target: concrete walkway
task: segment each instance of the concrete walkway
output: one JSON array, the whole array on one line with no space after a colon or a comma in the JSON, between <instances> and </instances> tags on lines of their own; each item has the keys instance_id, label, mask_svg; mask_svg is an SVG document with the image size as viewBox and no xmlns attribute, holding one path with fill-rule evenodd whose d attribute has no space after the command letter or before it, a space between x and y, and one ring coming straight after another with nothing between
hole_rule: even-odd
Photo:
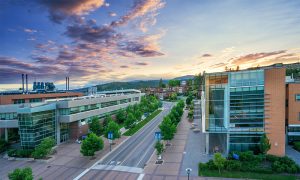
<instances>
[{"instance_id":1,"label":"concrete walkway","mask_svg":"<svg viewBox=\"0 0 300 180\"><path fill-rule=\"evenodd\" d=\"M100 151L95 154L95 159L91 159L90 157L85 157L81 155L80 150L80 144L72 142L60 144L56 149L57 153L47 162L41 162L35 161L31 162L23 161L12 161L2 158L0 160L0 180L8 179L7 177L8 173L12 171L16 168L31 167L34 175L34 179L42 178L46 180L63 179L72 179L100 159L109 152L109 143L107 139L103 138L105 144L104 149ZM113 149L119 144L129 137L123 136L121 138L114 141L116 143L113 147Z\"/></svg>"},{"instance_id":2,"label":"concrete walkway","mask_svg":"<svg viewBox=\"0 0 300 180\"><path fill-rule=\"evenodd\" d=\"M300 165L300 152L299 152L296 150L292 148L294 147L290 146L286 146L286 156L290 157L292 159L299 165Z\"/></svg>"},{"instance_id":3,"label":"concrete walkway","mask_svg":"<svg viewBox=\"0 0 300 180\"><path fill-rule=\"evenodd\" d=\"M151 158L147 164L144 171L145 174L143 178L145 180L155 179L156 180L163 179L167 180L176 179L187 179L186 174L180 173L188 166L192 163L196 176L191 177L190 179L217 179L215 178L205 178L197 176L198 172L197 168L199 161L199 155L192 157L192 155L201 154L197 144L195 147L192 146L199 142L192 140L189 143L188 140L190 132L194 135L197 140L199 134L194 134L190 129L190 124L187 119L188 111L184 111L182 119L177 128L177 132L174 138L171 142L171 146L166 147L164 154L163 152L163 156L164 164L160 165L155 164L156 158L158 157L154 153ZM196 148L191 150L190 151L190 148ZM188 152L185 151L189 148ZM194 153L189 152L191 151Z\"/></svg>"}]
</instances>

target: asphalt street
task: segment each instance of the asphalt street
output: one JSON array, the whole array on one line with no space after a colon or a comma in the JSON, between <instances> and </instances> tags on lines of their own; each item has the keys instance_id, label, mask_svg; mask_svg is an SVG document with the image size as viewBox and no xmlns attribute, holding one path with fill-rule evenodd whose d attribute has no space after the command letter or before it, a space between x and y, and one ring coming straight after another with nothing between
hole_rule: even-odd
<instances>
[{"instance_id":1,"label":"asphalt street","mask_svg":"<svg viewBox=\"0 0 300 180\"><path fill-rule=\"evenodd\" d=\"M145 164L150 158L154 151L154 145L155 141L154 134L158 130L158 126L163 119L163 117L167 115L170 111L174 103L164 102L163 105L163 111L147 124L146 124L144 128L131 137L125 142L112 152L100 162L99 161L98 165L116 165L133 167L144 168Z\"/></svg>"}]
</instances>

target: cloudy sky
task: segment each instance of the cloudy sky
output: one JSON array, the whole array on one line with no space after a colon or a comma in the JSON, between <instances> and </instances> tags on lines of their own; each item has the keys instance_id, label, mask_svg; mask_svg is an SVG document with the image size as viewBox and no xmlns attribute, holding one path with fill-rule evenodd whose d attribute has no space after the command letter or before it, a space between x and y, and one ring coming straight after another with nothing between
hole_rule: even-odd
<instances>
[{"instance_id":1,"label":"cloudy sky","mask_svg":"<svg viewBox=\"0 0 300 180\"><path fill-rule=\"evenodd\" d=\"M30 77L29 82L35 81L54 81L58 87L63 87L65 77L69 75L72 88L113 81L121 81L145 79L169 78L206 71L210 72L224 70L225 66L232 67L240 66L241 69L259 65L261 66L281 62L285 63L296 62L300 61L300 1L266 0L127 0L83 0L79 1L59 0L33 0L29 1L15 0L1 0L0 5L0 89L20 87L22 73L27 73Z\"/></svg>"}]
</instances>

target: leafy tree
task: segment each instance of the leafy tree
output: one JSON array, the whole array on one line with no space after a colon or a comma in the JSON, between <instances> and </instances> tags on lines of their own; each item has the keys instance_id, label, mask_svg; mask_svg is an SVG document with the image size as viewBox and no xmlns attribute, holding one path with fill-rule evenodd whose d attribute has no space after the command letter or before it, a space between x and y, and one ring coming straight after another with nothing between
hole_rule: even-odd
<instances>
[{"instance_id":1,"label":"leafy tree","mask_svg":"<svg viewBox=\"0 0 300 180\"><path fill-rule=\"evenodd\" d=\"M124 123L126 129L128 129L134 126L134 125L136 121L135 117L134 116L132 113L129 113L127 116L127 118Z\"/></svg>"},{"instance_id":2,"label":"leafy tree","mask_svg":"<svg viewBox=\"0 0 300 180\"><path fill-rule=\"evenodd\" d=\"M270 150L271 146L271 145L267 136L265 135L267 134L263 134L260 139L260 141L259 148L262 153L265 154Z\"/></svg>"},{"instance_id":3,"label":"leafy tree","mask_svg":"<svg viewBox=\"0 0 300 180\"><path fill-rule=\"evenodd\" d=\"M55 144L55 140L52 138L48 137L44 139L43 139L41 143L37 146L32 154L32 158L33 157L37 159L45 158L48 154L50 154L51 151Z\"/></svg>"},{"instance_id":4,"label":"leafy tree","mask_svg":"<svg viewBox=\"0 0 300 180\"><path fill-rule=\"evenodd\" d=\"M163 151L164 147L164 145L159 141L157 141L155 145L155 150L156 148L157 155L161 155Z\"/></svg>"},{"instance_id":5,"label":"leafy tree","mask_svg":"<svg viewBox=\"0 0 300 180\"><path fill-rule=\"evenodd\" d=\"M193 99L194 98L190 95L189 95L186 100L186 104L189 105L191 105L191 103Z\"/></svg>"},{"instance_id":6,"label":"leafy tree","mask_svg":"<svg viewBox=\"0 0 300 180\"><path fill-rule=\"evenodd\" d=\"M8 174L8 178L11 180L33 180L33 178L32 169L30 167L26 167L23 169L16 168L18 169L16 169L12 172Z\"/></svg>"},{"instance_id":7,"label":"leafy tree","mask_svg":"<svg viewBox=\"0 0 300 180\"><path fill-rule=\"evenodd\" d=\"M159 82L159 87L162 88L163 88L163 84L162 77Z\"/></svg>"},{"instance_id":8,"label":"leafy tree","mask_svg":"<svg viewBox=\"0 0 300 180\"><path fill-rule=\"evenodd\" d=\"M180 86L180 81L175 79L171 80L170 79L168 83L170 87L173 87Z\"/></svg>"},{"instance_id":9,"label":"leafy tree","mask_svg":"<svg viewBox=\"0 0 300 180\"><path fill-rule=\"evenodd\" d=\"M126 114L125 110L119 110L116 115L116 118L117 122L121 124L125 122L124 121L126 120Z\"/></svg>"},{"instance_id":10,"label":"leafy tree","mask_svg":"<svg viewBox=\"0 0 300 180\"><path fill-rule=\"evenodd\" d=\"M140 111L139 109L134 112L135 119L139 121L140 119L141 121L142 114L141 109Z\"/></svg>"},{"instance_id":11,"label":"leafy tree","mask_svg":"<svg viewBox=\"0 0 300 180\"><path fill-rule=\"evenodd\" d=\"M95 117L91 119L93 120L92 121L89 125L89 128L91 132L95 133L97 136L101 135L101 133L103 130L103 128L101 124L100 125L100 121L99 118Z\"/></svg>"},{"instance_id":12,"label":"leafy tree","mask_svg":"<svg viewBox=\"0 0 300 180\"><path fill-rule=\"evenodd\" d=\"M177 93L172 93L170 96L170 100L177 100Z\"/></svg>"},{"instance_id":13,"label":"leafy tree","mask_svg":"<svg viewBox=\"0 0 300 180\"><path fill-rule=\"evenodd\" d=\"M221 153L216 153L215 152L213 161L215 165L216 167L217 165L219 172L220 173L221 173L221 169L224 168L224 167L226 160L224 157L222 157Z\"/></svg>"},{"instance_id":14,"label":"leafy tree","mask_svg":"<svg viewBox=\"0 0 300 180\"><path fill-rule=\"evenodd\" d=\"M104 120L103 121L103 126L106 127L107 127L107 126L110 121L114 121L113 120L111 116L106 116Z\"/></svg>"},{"instance_id":15,"label":"leafy tree","mask_svg":"<svg viewBox=\"0 0 300 180\"><path fill-rule=\"evenodd\" d=\"M176 126L172 123L171 119L167 116L165 117L164 118L162 122L159 126L160 130L161 130L162 138L162 139L167 141L168 144L168 141L173 139L174 135L174 134L176 131Z\"/></svg>"},{"instance_id":16,"label":"leafy tree","mask_svg":"<svg viewBox=\"0 0 300 180\"><path fill-rule=\"evenodd\" d=\"M97 136L96 134L92 133L90 133L87 138L82 141L81 148L80 152L85 156L94 156L95 152L100 150L103 149L104 145L102 138Z\"/></svg>"},{"instance_id":17,"label":"leafy tree","mask_svg":"<svg viewBox=\"0 0 300 180\"><path fill-rule=\"evenodd\" d=\"M121 134L119 125L115 122L114 121L110 121L108 124L106 131L105 137L106 136L108 139L108 133L111 132L113 133L113 139L120 138Z\"/></svg>"}]
</instances>

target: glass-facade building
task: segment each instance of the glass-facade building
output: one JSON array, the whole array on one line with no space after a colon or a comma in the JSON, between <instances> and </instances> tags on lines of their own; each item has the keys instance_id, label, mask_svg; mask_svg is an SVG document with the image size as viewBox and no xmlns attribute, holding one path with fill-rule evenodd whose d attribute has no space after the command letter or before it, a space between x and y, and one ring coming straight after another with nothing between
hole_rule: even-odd
<instances>
[{"instance_id":1,"label":"glass-facade building","mask_svg":"<svg viewBox=\"0 0 300 180\"><path fill-rule=\"evenodd\" d=\"M205 90L202 99L205 106L202 113L202 127L203 131L209 134L207 145L208 147L208 153L212 153L216 151L220 151L224 153L227 153L231 151L236 151L257 150L260 138L264 132L265 108L267 105L267 101L265 100L264 85L264 70L262 69L254 70L230 72L214 73L205 75Z\"/></svg>"}]
</instances>

